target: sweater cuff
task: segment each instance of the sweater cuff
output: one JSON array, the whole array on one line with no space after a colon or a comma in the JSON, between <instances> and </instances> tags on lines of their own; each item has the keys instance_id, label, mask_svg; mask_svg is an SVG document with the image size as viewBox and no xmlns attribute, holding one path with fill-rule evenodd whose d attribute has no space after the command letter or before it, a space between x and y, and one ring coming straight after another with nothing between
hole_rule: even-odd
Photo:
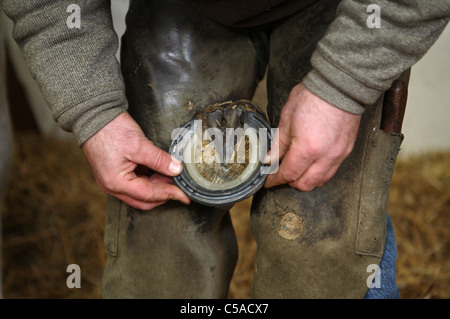
<instances>
[{"instance_id":1,"label":"sweater cuff","mask_svg":"<svg viewBox=\"0 0 450 319\"><path fill-rule=\"evenodd\" d=\"M127 101L122 90L117 90L102 94L79 104L63 113L55 119L64 130L71 131L75 136L77 143L80 147L91 137L114 119L120 114L127 111ZM82 114L77 117L73 120L74 115L77 115Z\"/></svg>"},{"instance_id":2,"label":"sweater cuff","mask_svg":"<svg viewBox=\"0 0 450 319\"><path fill-rule=\"evenodd\" d=\"M331 104L345 111L355 114L361 114L365 111L365 106L374 104L383 92L380 90L369 87L334 65L327 60L316 51L311 58L311 63L313 68L306 76L303 80L303 84L311 91L319 97Z\"/></svg>"}]
</instances>

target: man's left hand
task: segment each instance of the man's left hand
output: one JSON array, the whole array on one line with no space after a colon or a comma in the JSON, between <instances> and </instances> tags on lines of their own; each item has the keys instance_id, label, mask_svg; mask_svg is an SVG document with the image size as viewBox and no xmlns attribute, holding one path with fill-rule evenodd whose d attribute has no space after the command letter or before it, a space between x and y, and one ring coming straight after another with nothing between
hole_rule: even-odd
<instances>
[{"instance_id":1,"label":"man's left hand","mask_svg":"<svg viewBox=\"0 0 450 319\"><path fill-rule=\"evenodd\" d=\"M292 89L287 102L281 111L279 127L275 136L275 141L269 154L272 164L277 158L281 162L277 173L267 176L265 187L271 187L283 184L287 184L301 191L310 191L316 187L324 184L332 178L344 160L352 150L358 133L361 116L344 111L320 98L307 89L302 83Z\"/></svg>"}]
</instances>

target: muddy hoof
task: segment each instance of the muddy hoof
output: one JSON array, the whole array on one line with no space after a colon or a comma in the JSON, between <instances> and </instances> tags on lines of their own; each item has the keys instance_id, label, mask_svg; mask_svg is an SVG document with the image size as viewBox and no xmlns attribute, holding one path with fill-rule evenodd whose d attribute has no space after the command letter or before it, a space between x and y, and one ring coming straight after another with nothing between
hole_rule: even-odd
<instances>
[{"instance_id":1,"label":"muddy hoof","mask_svg":"<svg viewBox=\"0 0 450 319\"><path fill-rule=\"evenodd\" d=\"M262 162L270 147L273 133L267 118L257 105L247 100L221 103L206 107L181 128L174 132L170 149L170 154L180 160L184 166L182 174L174 178L175 182L192 200L208 206L229 206L251 196L262 187L270 168Z\"/></svg>"}]
</instances>

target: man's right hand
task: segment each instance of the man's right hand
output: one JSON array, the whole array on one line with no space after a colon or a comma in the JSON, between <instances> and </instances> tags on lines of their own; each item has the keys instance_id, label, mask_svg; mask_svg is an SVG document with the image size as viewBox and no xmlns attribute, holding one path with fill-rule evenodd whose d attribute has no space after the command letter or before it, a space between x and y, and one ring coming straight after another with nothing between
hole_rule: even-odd
<instances>
[{"instance_id":1,"label":"man's right hand","mask_svg":"<svg viewBox=\"0 0 450 319\"><path fill-rule=\"evenodd\" d=\"M82 149L91 166L98 185L102 191L118 198L133 207L144 210L149 210L164 203L169 200L177 200L186 204L190 204L190 199L177 187L169 176L179 175L182 171L182 165L168 154L154 145L151 141L147 139L139 126L128 113L122 113L99 131L83 144ZM134 172L139 164L158 172L149 177L145 175L138 175Z\"/></svg>"}]
</instances>

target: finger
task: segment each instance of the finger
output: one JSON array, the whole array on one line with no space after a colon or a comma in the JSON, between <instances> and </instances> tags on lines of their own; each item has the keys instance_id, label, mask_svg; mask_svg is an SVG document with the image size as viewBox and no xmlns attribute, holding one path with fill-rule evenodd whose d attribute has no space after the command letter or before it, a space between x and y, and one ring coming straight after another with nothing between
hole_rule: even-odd
<instances>
[{"instance_id":1,"label":"finger","mask_svg":"<svg viewBox=\"0 0 450 319\"><path fill-rule=\"evenodd\" d=\"M175 184L175 183L172 177L167 176L159 174L160 173L153 173L149 178L150 181L155 184L162 183L171 184Z\"/></svg>"},{"instance_id":2,"label":"finger","mask_svg":"<svg viewBox=\"0 0 450 319\"><path fill-rule=\"evenodd\" d=\"M167 202L168 201L164 201L154 202L150 203L137 200L129 196L121 194L115 194L117 195L113 195L128 205L141 210L150 210Z\"/></svg>"},{"instance_id":3,"label":"finger","mask_svg":"<svg viewBox=\"0 0 450 319\"><path fill-rule=\"evenodd\" d=\"M324 185L327 182L334 176L336 172L339 167L340 166L333 162L314 162L301 177L297 180L293 182L289 183L289 185L299 190L304 191L310 191L317 187Z\"/></svg>"},{"instance_id":4,"label":"finger","mask_svg":"<svg viewBox=\"0 0 450 319\"><path fill-rule=\"evenodd\" d=\"M145 176L138 176L128 181L123 189L126 191L118 192L117 193L123 194L140 201L149 202L155 202L171 200L177 200L183 203L188 204L190 203L190 200L184 192L176 186L171 184L160 182L154 182L155 177L152 179Z\"/></svg>"},{"instance_id":5,"label":"finger","mask_svg":"<svg viewBox=\"0 0 450 319\"><path fill-rule=\"evenodd\" d=\"M182 172L183 168L182 164L177 160L171 156L166 152L157 147L150 141L144 138L138 149L135 153L131 155L130 161L135 163L144 165L164 175L171 176L177 176Z\"/></svg>"},{"instance_id":6,"label":"finger","mask_svg":"<svg viewBox=\"0 0 450 319\"><path fill-rule=\"evenodd\" d=\"M269 175L266 180L265 187L268 188L283 184L292 182L298 180L309 167L313 163L313 159L310 157L306 157L298 147L290 148L282 160L278 170L275 174Z\"/></svg>"}]
</instances>

